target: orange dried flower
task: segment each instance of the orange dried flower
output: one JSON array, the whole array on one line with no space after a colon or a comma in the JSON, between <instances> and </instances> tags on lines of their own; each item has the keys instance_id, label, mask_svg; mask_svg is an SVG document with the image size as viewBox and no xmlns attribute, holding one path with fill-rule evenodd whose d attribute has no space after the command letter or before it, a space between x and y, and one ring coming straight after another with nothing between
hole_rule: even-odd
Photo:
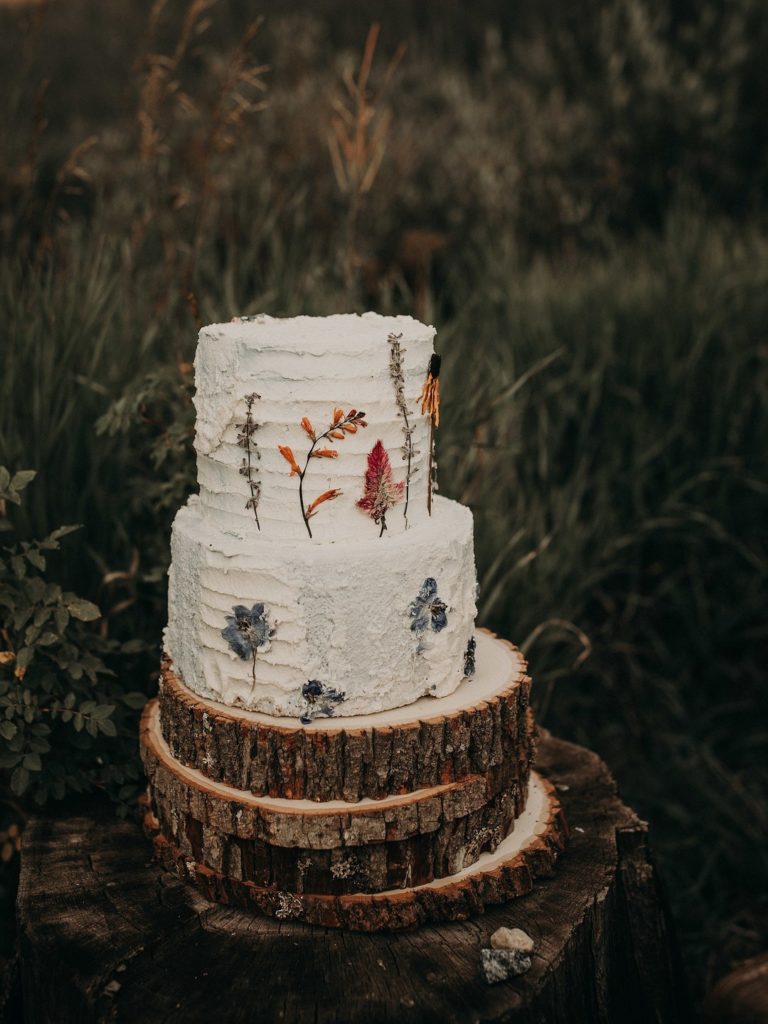
<instances>
[{"instance_id":1,"label":"orange dried flower","mask_svg":"<svg viewBox=\"0 0 768 1024\"><path fill-rule=\"evenodd\" d=\"M343 430L349 433L357 433L357 425L353 423L345 423L341 426Z\"/></svg>"},{"instance_id":2,"label":"orange dried flower","mask_svg":"<svg viewBox=\"0 0 768 1024\"><path fill-rule=\"evenodd\" d=\"M312 441L316 441L316 435L312 425L309 419L305 415L302 419L300 424Z\"/></svg>"},{"instance_id":3,"label":"orange dried flower","mask_svg":"<svg viewBox=\"0 0 768 1024\"><path fill-rule=\"evenodd\" d=\"M328 436L339 440L344 440L345 435L343 430L331 430Z\"/></svg>"},{"instance_id":4,"label":"orange dried flower","mask_svg":"<svg viewBox=\"0 0 768 1024\"><path fill-rule=\"evenodd\" d=\"M342 409L336 408L333 414L333 424L334 426L338 423L344 418L344 414Z\"/></svg>"},{"instance_id":5,"label":"orange dried flower","mask_svg":"<svg viewBox=\"0 0 768 1024\"><path fill-rule=\"evenodd\" d=\"M296 474L300 475L301 471L297 463L293 452L291 448L287 446L279 445L278 447L281 454L291 467L291 476Z\"/></svg>"},{"instance_id":6,"label":"orange dried flower","mask_svg":"<svg viewBox=\"0 0 768 1024\"><path fill-rule=\"evenodd\" d=\"M421 403L422 414L429 414L435 427L439 426L439 378L441 359L439 355L433 354L430 360L427 376L418 399Z\"/></svg>"},{"instance_id":7,"label":"orange dried flower","mask_svg":"<svg viewBox=\"0 0 768 1024\"><path fill-rule=\"evenodd\" d=\"M333 449L318 449L312 452L312 457L317 458L338 458L338 452Z\"/></svg>"},{"instance_id":8,"label":"orange dried flower","mask_svg":"<svg viewBox=\"0 0 768 1024\"><path fill-rule=\"evenodd\" d=\"M327 501L332 500L339 496L342 492L338 489L331 489L324 492L313 501L307 509L306 518L309 519L315 514L317 508L323 503Z\"/></svg>"}]
</instances>

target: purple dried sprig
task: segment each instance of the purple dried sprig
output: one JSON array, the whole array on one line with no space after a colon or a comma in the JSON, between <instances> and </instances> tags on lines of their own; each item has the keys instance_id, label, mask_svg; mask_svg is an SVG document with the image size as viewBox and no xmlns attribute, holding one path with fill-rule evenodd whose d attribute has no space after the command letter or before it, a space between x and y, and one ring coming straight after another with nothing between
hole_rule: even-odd
<instances>
[{"instance_id":1,"label":"purple dried sprig","mask_svg":"<svg viewBox=\"0 0 768 1024\"><path fill-rule=\"evenodd\" d=\"M244 448L246 454L242 461L239 471L247 480L250 492L250 496L245 506L253 511L257 527L260 532L260 524L257 511L261 493L261 485L257 476L254 461L260 460L260 454L253 438L259 425L254 421L252 411L254 403L262 397L254 392L244 397L246 404L246 422L238 425L237 443L239 447Z\"/></svg>"},{"instance_id":2,"label":"purple dried sprig","mask_svg":"<svg viewBox=\"0 0 768 1024\"><path fill-rule=\"evenodd\" d=\"M391 333L388 337L390 348L390 374L393 384L395 395L395 401L403 421L402 429L404 436L404 443L401 449L403 459L407 464L405 487L405 500L403 512L407 530L408 523L407 518L412 460L414 456L419 454L413 443L413 430L408 415L408 410L404 392L405 376L403 361L404 351L400 343L402 335Z\"/></svg>"}]
</instances>

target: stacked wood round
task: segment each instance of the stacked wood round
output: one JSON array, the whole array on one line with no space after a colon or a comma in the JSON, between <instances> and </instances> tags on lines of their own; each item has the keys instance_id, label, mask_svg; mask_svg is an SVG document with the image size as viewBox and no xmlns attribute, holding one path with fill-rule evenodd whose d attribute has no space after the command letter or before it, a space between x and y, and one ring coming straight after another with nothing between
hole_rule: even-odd
<instances>
[{"instance_id":1,"label":"stacked wood round","mask_svg":"<svg viewBox=\"0 0 768 1024\"><path fill-rule=\"evenodd\" d=\"M142 719L141 749L149 786L144 825L162 861L198 886L210 899L257 908L274 916L366 930L412 926L428 920L457 919L530 889L536 876L550 873L565 837L565 824L552 789L532 772L535 727L529 704L530 683L523 658L508 644L486 634L481 644L503 645L512 652L511 671L472 702L473 682L465 681L467 706L453 697L419 702L420 713L411 718L383 713L347 720L337 718L306 726L214 703L190 692L164 662L159 699L148 704ZM536 810L532 812L528 795L536 788ZM530 804L523 830L514 832Z\"/></svg>"}]
</instances>

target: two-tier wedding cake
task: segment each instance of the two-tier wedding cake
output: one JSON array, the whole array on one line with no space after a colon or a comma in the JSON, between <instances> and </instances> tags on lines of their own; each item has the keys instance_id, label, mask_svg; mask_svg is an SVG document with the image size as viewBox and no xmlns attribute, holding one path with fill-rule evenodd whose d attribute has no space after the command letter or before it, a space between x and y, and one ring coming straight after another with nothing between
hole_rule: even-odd
<instances>
[{"instance_id":1,"label":"two-tier wedding cake","mask_svg":"<svg viewBox=\"0 0 768 1024\"><path fill-rule=\"evenodd\" d=\"M142 724L142 752L150 786L146 823L159 856L214 899L253 906L279 917L367 929L462 917L530 888L534 876L550 870L563 839L564 823L551 787L531 770L534 731L525 663L516 648L475 627L476 585L471 511L435 494L434 441L439 419L440 358L433 351L435 330L410 318L370 314L312 318L242 317L201 330L196 359L196 449L200 490L177 515L173 527L168 620L160 697L148 705Z\"/></svg>"}]
</instances>

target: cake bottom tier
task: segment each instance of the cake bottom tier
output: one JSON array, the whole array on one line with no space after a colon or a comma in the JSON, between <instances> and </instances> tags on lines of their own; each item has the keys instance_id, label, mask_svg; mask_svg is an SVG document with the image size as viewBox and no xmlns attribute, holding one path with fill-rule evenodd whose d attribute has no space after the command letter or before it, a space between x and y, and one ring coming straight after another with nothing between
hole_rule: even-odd
<instances>
[{"instance_id":1,"label":"cake bottom tier","mask_svg":"<svg viewBox=\"0 0 768 1024\"><path fill-rule=\"evenodd\" d=\"M277 890L233 877L191 859L162 833L159 820L147 805L144 820L145 831L153 842L156 855L163 865L194 885L210 900L261 912L278 919L291 919L328 927L339 927L361 931L414 928L424 924L463 920L480 913L488 906L505 902L530 892L536 880L552 875L557 858L564 848L567 836L567 826L553 787L539 775L532 773L525 798L526 808L517 820L513 831L491 852L484 853L471 865L453 874L424 884L375 893L361 892L339 895Z\"/></svg>"},{"instance_id":2,"label":"cake bottom tier","mask_svg":"<svg viewBox=\"0 0 768 1024\"><path fill-rule=\"evenodd\" d=\"M472 665L470 642L474 631L476 579L471 511L455 502L436 497L431 518L403 533L365 539L323 544L308 541L276 541L260 534L226 532L206 516L195 496L174 519L165 649L184 685L199 695L236 708L246 708L276 716L311 717L327 707L337 717L368 714L409 704L424 695L444 696L458 687Z\"/></svg>"}]
</instances>

